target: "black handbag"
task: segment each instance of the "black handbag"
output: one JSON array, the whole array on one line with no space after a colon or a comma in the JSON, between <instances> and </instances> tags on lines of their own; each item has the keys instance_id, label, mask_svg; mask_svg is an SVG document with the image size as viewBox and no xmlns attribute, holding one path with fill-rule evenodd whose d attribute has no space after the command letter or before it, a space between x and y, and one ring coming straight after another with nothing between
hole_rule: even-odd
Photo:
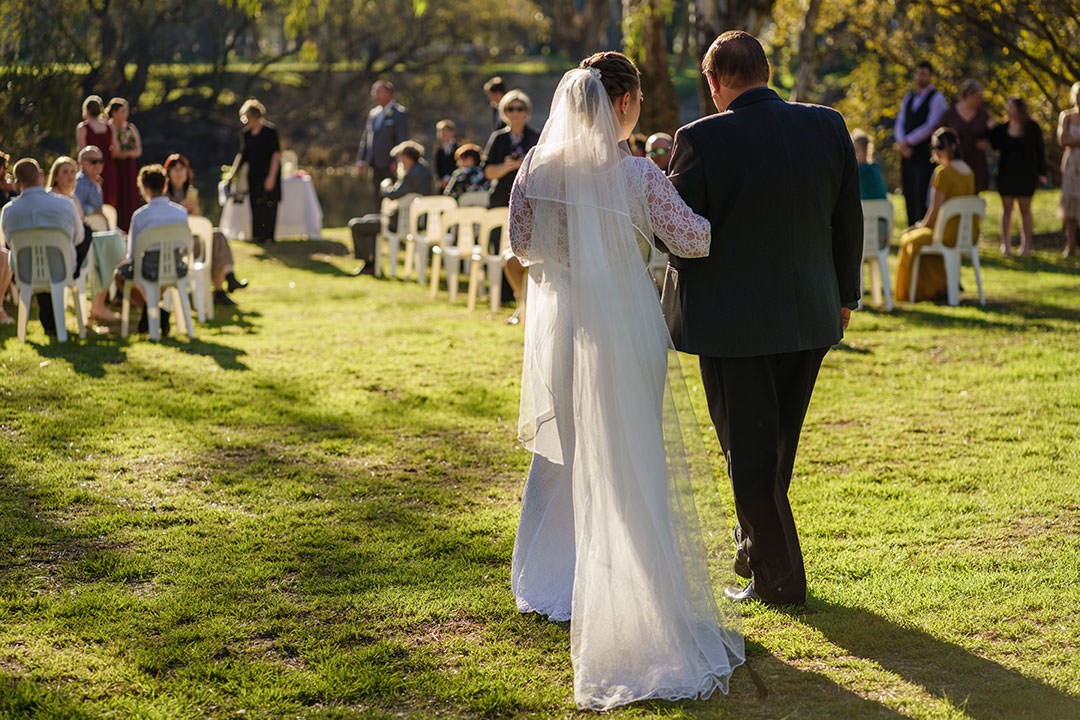
<instances>
[{"instance_id":1,"label":"black handbag","mask_svg":"<svg viewBox=\"0 0 1080 720\"><path fill-rule=\"evenodd\" d=\"M142 277L153 282L158 280L159 250L148 250L143 254L142 263ZM174 248L176 271L177 277L186 277L188 270L188 266L186 260L186 254L183 248Z\"/></svg>"}]
</instances>

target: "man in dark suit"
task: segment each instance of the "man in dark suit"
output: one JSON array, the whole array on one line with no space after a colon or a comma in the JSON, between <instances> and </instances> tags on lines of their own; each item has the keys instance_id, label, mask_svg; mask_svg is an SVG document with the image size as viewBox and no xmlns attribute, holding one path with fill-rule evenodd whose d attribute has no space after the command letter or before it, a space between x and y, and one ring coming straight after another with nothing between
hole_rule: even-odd
<instances>
[{"instance_id":1,"label":"man in dark suit","mask_svg":"<svg viewBox=\"0 0 1080 720\"><path fill-rule=\"evenodd\" d=\"M806 578L796 529L787 494L801 428L820 365L828 349L840 340L860 296L859 276L863 238L858 172L853 147L841 115L829 108L785 102L767 86L769 65L759 42L746 32L728 31L715 40L702 63L718 113L681 128L677 133L669 166L671 180L692 209L711 220L712 242L709 257L696 259L670 258L663 294L664 311L676 349L698 355L710 412L727 459L738 518L736 572L752 580L745 589L729 588L728 595L738 601L754 598L777 604L799 603L805 600Z\"/></svg>"},{"instance_id":2,"label":"man in dark suit","mask_svg":"<svg viewBox=\"0 0 1080 720\"><path fill-rule=\"evenodd\" d=\"M359 168L370 167L372 172L374 205L377 212L380 202L380 186L383 180L394 177L394 170L390 150L409 138L409 115L407 110L393 99L393 85L389 81L379 80L373 84L371 92L376 104L369 113L365 130L358 150L357 163Z\"/></svg>"}]
</instances>

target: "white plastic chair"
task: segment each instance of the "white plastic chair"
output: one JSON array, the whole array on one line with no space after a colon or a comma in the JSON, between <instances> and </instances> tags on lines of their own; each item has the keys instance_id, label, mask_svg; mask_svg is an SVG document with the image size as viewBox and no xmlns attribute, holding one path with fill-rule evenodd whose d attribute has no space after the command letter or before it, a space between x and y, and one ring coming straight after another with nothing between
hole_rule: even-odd
<instances>
[{"instance_id":1,"label":"white plastic chair","mask_svg":"<svg viewBox=\"0 0 1080 720\"><path fill-rule=\"evenodd\" d=\"M893 311L893 296L889 276L888 260L891 234L894 217L894 209L890 200L886 199L862 201L862 207L864 223L864 243L862 260L863 266L870 263L871 291L874 303L881 306L883 300L887 311ZM885 221L889 230L885 244L880 243L880 221ZM860 299L862 296L862 282L865 274L860 271Z\"/></svg>"},{"instance_id":2,"label":"white plastic chair","mask_svg":"<svg viewBox=\"0 0 1080 720\"><path fill-rule=\"evenodd\" d=\"M501 305L501 298L503 263L502 254L509 245L507 228L509 220L509 209L504 207L487 209L484 222L480 227L477 241L472 251L469 286L468 305L469 310L474 308L485 268L489 287L490 306L492 312L497 312ZM488 253L488 245L490 234L496 229L500 230L500 244L497 253Z\"/></svg>"},{"instance_id":3,"label":"white plastic chair","mask_svg":"<svg viewBox=\"0 0 1080 720\"><path fill-rule=\"evenodd\" d=\"M475 227L484 225L488 211L485 207L461 207L444 211L441 218L441 228L444 233L444 241L432 247L432 258L430 295L433 299L437 294L441 265L445 265L450 303L455 302L457 296L459 271L464 268L466 274L471 264L473 250L477 243ZM451 242L453 228L457 228L456 242Z\"/></svg>"},{"instance_id":4,"label":"white plastic chair","mask_svg":"<svg viewBox=\"0 0 1080 720\"><path fill-rule=\"evenodd\" d=\"M405 277L411 273L410 260L414 260L417 280L422 285L426 283L427 270L431 248L442 240L442 234L440 222L442 213L459 207L455 198L445 196L422 196L413 201L410 207L408 229L406 240ZM426 218L426 226L422 232L419 228L421 218Z\"/></svg>"},{"instance_id":5,"label":"white plastic chair","mask_svg":"<svg viewBox=\"0 0 1080 720\"><path fill-rule=\"evenodd\" d=\"M490 196L488 192L482 191L470 191L462 194L458 199L458 207L476 207L487 208L489 203Z\"/></svg>"},{"instance_id":6,"label":"white plastic chair","mask_svg":"<svg viewBox=\"0 0 1080 720\"><path fill-rule=\"evenodd\" d=\"M106 218L108 225L107 229L116 229L118 221L118 213L115 207L107 203L102 205L102 213Z\"/></svg>"},{"instance_id":7,"label":"white plastic chair","mask_svg":"<svg viewBox=\"0 0 1080 720\"><path fill-rule=\"evenodd\" d=\"M103 213L93 213L85 215L85 223L94 231L106 231L110 230L109 222Z\"/></svg>"},{"instance_id":8,"label":"white plastic chair","mask_svg":"<svg viewBox=\"0 0 1080 720\"><path fill-rule=\"evenodd\" d=\"M158 341L160 333L160 304L163 289L173 289L173 299L180 304L189 339L194 337L189 296L189 276L178 277L175 259L175 248L186 248L189 265L193 254L192 232L187 224L154 226L143 230L134 238L133 257L134 278L124 284L121 320L121 336L126 338L128 334L130 309L130 293L133 284L142 287L146 297L146 310L148 314L150 340ZM159 246L158 279L152 282L142 276L143 257L150 246Z\"/></svg>"},{"instance_id":9,"label":"white plastic chair","mask_svg":"<svg viewBox=\"0 0 1080 720\"><path fill-rule=\"evenodd\" d=\"M650 245L650 251L646 266L650 275L658 286L662 286L668 262L668 256L656 248Z\"/></svg>"},{"instance_id":10,"label":"white plastic chair","mask_svg":"<svg viewBox=\"0 0 1080 720\"><path fill-rule=\"evenodd\" d=\"M961 260L964 253L970 254L977 284L980 304L986 305L982 286L977 245L974 241L974 219L984 217L986 205L985 200L975 196L963 196L949 199L941 206L935 226L932 243L921 248L914 258L909 299L914 299L917 284L920 259L922 255L933 254L942 255L945 267L947 279L947 301L950 306L959 305L959 295ZM950 220L958 217L959 221L955 247L945 246L942 242L946 226Z\"/></svg>"},{"instance_id":11,"label":"white plastic chair","mask_svg":"<svg viewBox=\"0 0 1080 720\"><path fill-rule=\"evenodd\" d=\"M192 235L200 239L201 249L201 254L191 259L189 272L192 279L191 287L197 318L200 323L204 323L209 319L214 319L214 309L211 270L213 250L213 236L214 232L212 222L207 218L200 216L189 216L188 223Z\"/></svg>"},{"instance_id":12,"label":"white plastic chair","mask_svg":"<svg viewBox=\"0 0 1080 720\"><path fill-rule=\"evenodd\" d=\"M396 276L398 255L409 226L409 211L414 200L421 196L412 192L398 199L383 198L380 209L381 230L376 242L374 276L384 276L392 278ZM389 273L382 266L382 247L383 242L387 244ZM390 221L397 215L396 230L390 230Z\"/></svg>"},{"instance_id":13,"label":"white plastic chair","mask_svg":"<svg viewBox=\"0 0 1080 720\"><path fill-rule=\"evenodd\" d=\"M55 228L37 228L16 231L8 238L11 268L19 289L19 302L17 324L18 340L25 342L28 322L30 301L34 293L47 291L51 295L58 340L65 342L68 337L65 322L65 311L64 294L65 288L77 286L73 277L72 242L70 236L63 230ZM80 338L85 338L84 310L82 306L82 296L76 292L74 296L75 313ZM63 259L60 267L50 266L48 251L51 247Z\"/></svg>"}]
</instances>

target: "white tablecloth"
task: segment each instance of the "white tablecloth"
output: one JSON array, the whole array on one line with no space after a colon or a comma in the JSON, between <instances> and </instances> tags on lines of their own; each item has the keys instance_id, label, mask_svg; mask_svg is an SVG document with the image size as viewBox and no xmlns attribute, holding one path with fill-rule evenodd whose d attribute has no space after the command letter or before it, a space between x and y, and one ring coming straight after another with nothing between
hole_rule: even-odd
<instances>
[{"instance_id":1,"label":"white tablecloth","mask_svg":"<svg viewBox=\"0 0 1080 720\"><path fill-rule=\"evenodd\" d=\"M311 178L305 175L286 178L282 179L282 200L279 204L275 234L276 239L299 237L305 237L310 240L320 239L321 235L323 214ZM247 198L238 204L230 197L224 204L219 226L229 240L251 240L251 212Z\"/></svg>"}]
</instances>

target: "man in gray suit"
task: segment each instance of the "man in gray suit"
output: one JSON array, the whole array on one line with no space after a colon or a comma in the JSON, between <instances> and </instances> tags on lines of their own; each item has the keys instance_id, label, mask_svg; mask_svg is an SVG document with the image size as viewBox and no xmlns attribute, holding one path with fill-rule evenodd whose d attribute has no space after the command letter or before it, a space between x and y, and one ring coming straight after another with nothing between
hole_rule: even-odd
<instances>
[{"instance_id":1,"label":"man in gray suit","mask_svg":"<svg viewBox=\"0 0 1080 720\"><path fill-rule=\"evenodd\" d=\"M702 63L718 112L679 129L669 163L670 178L691 208L711 221L712 241L709 257L694 260L670 256L662 302L675 348L698 356L711 416L728 463L738 518L736 572L752 581L744 589L729 588L728 595L737 601L755 598L778 605L805 601L806 577L794 520L787 496L800 432L820 365L828 349L840 340L860 296L862 222L858 170L851 141L842 116L826 107L785 102L767 86L770 69L760 43L746 32L728 31L715 40Z\"/></svg>"},{"instance_id":2,"label":"man in gray suit","mask_svg":"<svg viewBox=\"0 0 1080 720\"><path fill-rule=\"evenodd\" d=\"M407 109L393 99L393 85L389 81L379 80L372 85L371 94L376 103L369 113L364 133L358 151L357 164L360 169L371 167L374 205L377 212L380 202L380 186L383 180L394 176L394 172L391 150L409 138L409 115Z\"/></svg>"}]
</instances>

